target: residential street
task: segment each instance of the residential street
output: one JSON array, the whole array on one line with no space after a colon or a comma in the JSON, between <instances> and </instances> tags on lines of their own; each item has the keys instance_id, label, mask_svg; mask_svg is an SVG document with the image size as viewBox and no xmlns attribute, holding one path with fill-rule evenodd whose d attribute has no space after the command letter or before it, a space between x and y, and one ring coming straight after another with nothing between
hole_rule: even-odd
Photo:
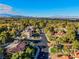
<instances>
[{"instance_id":1,"label":"residential street","mask_svg":"<svg viewBox=\"0 0 79 59\"><path fill-rule=\"evenodd\" d=\"M42 38L41 40L43 40L39 43L38 44L38 45L40 49L40 54L38 55L38 59L48 59L49 53L47 42L47 39L44 33L41 34Z\"/></svg>"}]
</instances>

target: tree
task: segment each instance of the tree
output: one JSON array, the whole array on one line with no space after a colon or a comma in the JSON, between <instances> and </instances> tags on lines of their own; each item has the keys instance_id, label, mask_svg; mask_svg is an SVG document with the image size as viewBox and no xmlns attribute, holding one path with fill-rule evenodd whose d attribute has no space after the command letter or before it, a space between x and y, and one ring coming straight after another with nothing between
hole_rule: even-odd
<instances>
[{"instance_id":1,"label":"tree","mask_svg":"<svg viewBox=\"0 0 79 59\"><path fill-rule=\"evenodd\" d=\"M0 54L4 53L3 52L3 48L0 47Z\"/></svg>"},{"instance_id":2,"label":"tree","mask_svg":"<svg viewBox=\"0 0 79 59\"><path fill-rule=\"evenodd\" d=\"M40 28L44 28L46 25L46 21L44 20L40 20L39 22L39 26Z\"/></svg>"},{"instance_id":3,"label":"tree","mask_svg":"<svg viewBox=\"0 0 79 59\"><path fill-rule=\"evenodd\" d=\"M6 42L7 36L6 32L2 32L0 35L0 42L3 44Z\"/></svg>"},{"instance_id":4,"label":"tree","mask_svg":"<svg viewBox=\"0 0 79 59\"><path fill-rule=\"evenodd\" d=\"M34 26L36 26L36 20L31 20L33 19L29 20L29 23Z\"/></svg>"},{"instance_id":5,"label":"tree","mask_svg":"<svg viewBox=\"0 0 79 59\"><path fill-rule=\"evenodd\" d=\"M40 33L40 29L37 28L36 31L38 33Z\"/></svg>"},{"instance_id":6,"label":"tree","mask_svg":"<svg viewBox=\"0 0 79 59\"><path fill-rule=\"evenodd\" d=\"M16 37L16 30L14 29L13 28L10 32L11 37L14 38Z\"/></svg>"},{"instance_id":7,"label":"tree","mask_svg":"<svg viewBox=\"0 0 79 59\"><path fill-rule=\"evenodd\" d=\"M18 53L13 53L11 59L18 59L19 56Z\"/></svg>"},{"instance_id":8,"label":"tree","mask_svg":"<svg viewBox=\"0 0 79 59\"><path fill-rule=\"evenodd\" d=\"M72 44L72 48L75 49L79 49L79 43L76 39Z\"/></svg>"}]
</instances>

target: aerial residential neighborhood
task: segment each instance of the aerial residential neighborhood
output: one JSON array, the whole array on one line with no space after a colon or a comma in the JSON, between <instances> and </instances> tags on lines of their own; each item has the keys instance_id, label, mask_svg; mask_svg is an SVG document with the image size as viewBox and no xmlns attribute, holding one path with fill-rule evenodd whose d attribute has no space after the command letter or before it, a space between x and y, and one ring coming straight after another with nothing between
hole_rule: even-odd
<instances>
[{"instance_id":1,"label":"aerial residential neighborhood","mask_svg":"<svg viewBox=\"0 0 79 59\"><path fill-rule=\"evenodd\" d=\"M0 32L1 33L0 36L0 59L26 59L24 58L29 59L79 59L79 36L78 38L79 34L79 22L73 22L73 20L70 21L66 20L51 20L53 19L45 20L41 20L41 17L39 21L36 17L36 20L35 18L31 20L29 17L29 19L25 18L21 20L15 20L17 18L14 18L14 20L10 20L9 21L7 17L5 21L3 17L2 19L4 20L0 20L1 21ZM18 24L20 25L17 25Z\"/></svg>"},{"instance_id":2,"label":"aerial residential neighborhood","mask_svg":"<svg viewBox=\"0 0 79 59\"><path fill-rule=\"evenodd\" d=\"M0 0L0 59L79 59L79 0Z\"/></svg>"}]
</instances>

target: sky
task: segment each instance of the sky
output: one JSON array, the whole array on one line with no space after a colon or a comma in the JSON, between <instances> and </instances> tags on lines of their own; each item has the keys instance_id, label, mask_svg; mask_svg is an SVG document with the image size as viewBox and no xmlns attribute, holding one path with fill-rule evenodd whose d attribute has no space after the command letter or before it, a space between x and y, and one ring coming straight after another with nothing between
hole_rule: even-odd
<instances>
[{"instance_id":1,"label":"sky","mask_svg":"<svg viewBox=\"0 0 79 59\"><path fill-rule=\"evenodd\" d=\"M0 0L0 14L6 14L4 13L8 14L6 13L10 14L14 14L28 16L36 16L45 17L60 16L79 16L79 0Z\"/></svg>"}]
</instances>

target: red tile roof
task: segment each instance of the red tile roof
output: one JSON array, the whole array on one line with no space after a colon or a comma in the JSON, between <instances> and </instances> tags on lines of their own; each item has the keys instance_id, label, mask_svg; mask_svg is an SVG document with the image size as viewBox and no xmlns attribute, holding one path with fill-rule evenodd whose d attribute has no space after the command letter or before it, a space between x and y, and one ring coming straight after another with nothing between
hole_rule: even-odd
<instances>
[{"instance_id":1,"label":"red tile roof","mask_svg":"<svg viewBox=\"0 0 79 59\"><path fill-rule=\"evenodd\" d=\"M74 53L76 55L73 57L78 58L79 58L79 51Z\"/></svg>"},{"instance_id":2,"label":"red tile roof","mask_svg":"<svg viewBox=\"0 0 79 59\"><path fill-rule=\"evenodd\" d=\"M57 57L59 56L55 56L51 58L54 59L71 59L73 57L69 56L63 56Z\"/></svg>"},{"instance_id":3,"label":"red tile roof","mask_svg":"<svg viewBox=\"0 0 79 59\"><path fill-rule=\"evenodd\" d=\"M14 53L19 51L23 51L25 48L25 44L26 46L25 42L19 42L19 44L12 48L7 48L6 52L9 53Z\"/></svg>"}]
</instances>

